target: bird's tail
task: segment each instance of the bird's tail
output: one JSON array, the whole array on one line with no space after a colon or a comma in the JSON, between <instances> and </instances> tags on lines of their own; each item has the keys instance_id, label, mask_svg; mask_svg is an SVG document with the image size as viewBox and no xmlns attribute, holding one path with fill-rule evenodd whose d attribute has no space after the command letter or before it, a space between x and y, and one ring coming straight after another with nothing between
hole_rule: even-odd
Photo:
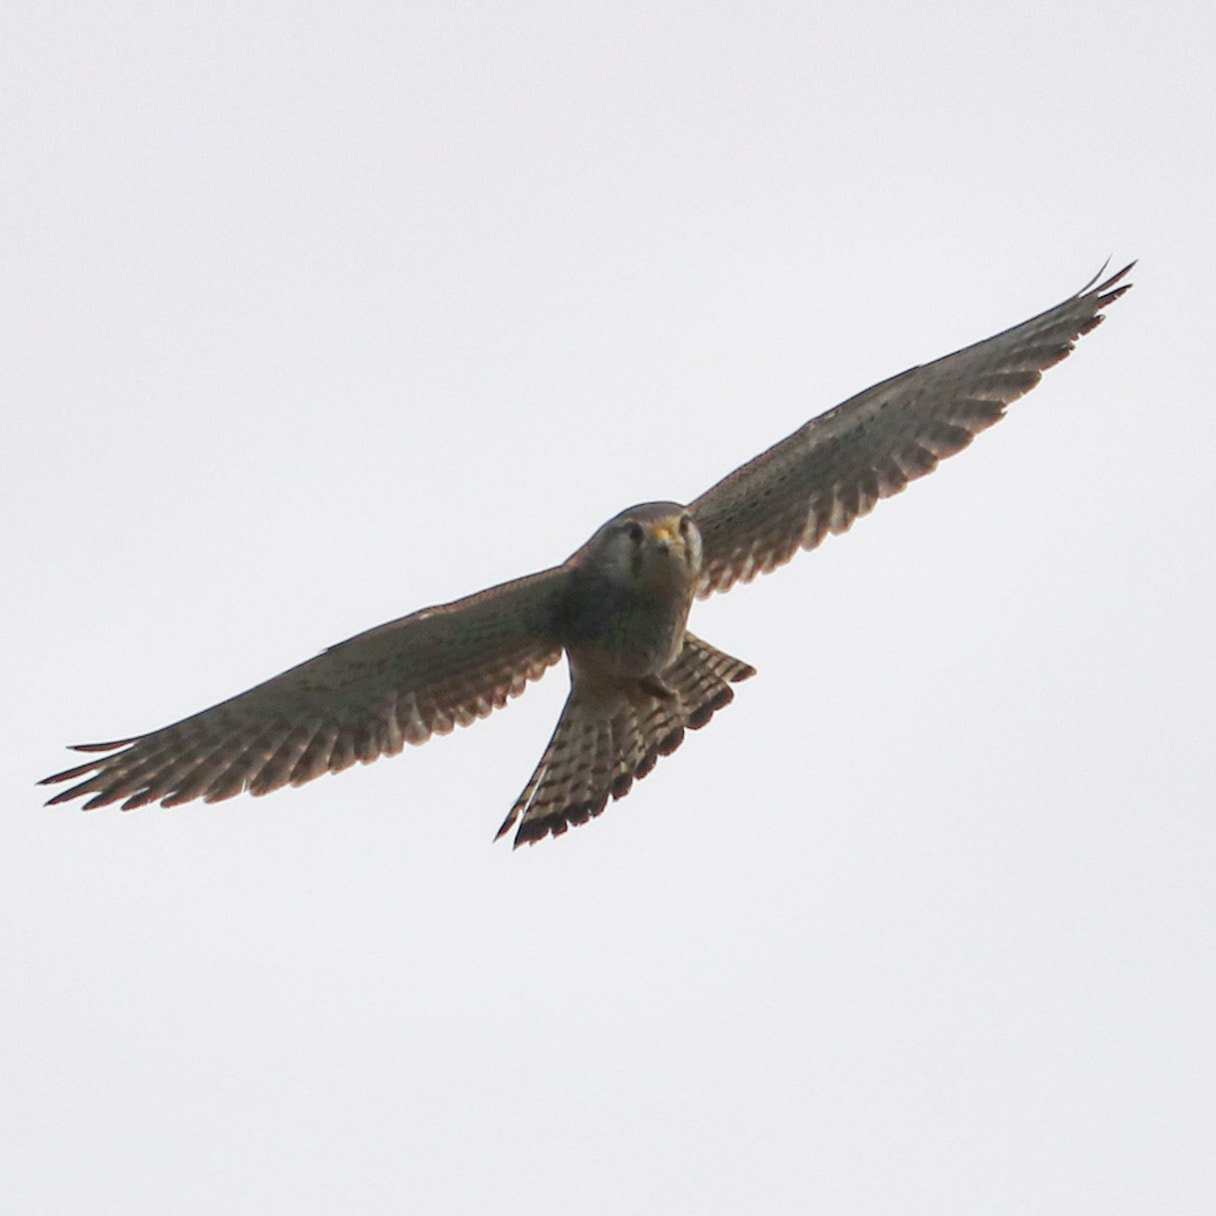
<instances>
[{"instance_id":1,"label":"bird's tail","mask_svg":"<svg viewBox=\"0 0 1216 1216\"><path fill-rule=\"evenodd\" d=\"M573 687L554 733L532 777L507 816L496 838L503 836L519 820L514 845L533 843L551 833L554 837L602 812L610 798L619 798L653 769L659 756L672 753L683 740L685 729L698 729L734 698L730 685L756 674L753 668L687 633L680 656L650 688L643 681L627 692L615 691L609 699Z\"/></svg>"}]
</instances>

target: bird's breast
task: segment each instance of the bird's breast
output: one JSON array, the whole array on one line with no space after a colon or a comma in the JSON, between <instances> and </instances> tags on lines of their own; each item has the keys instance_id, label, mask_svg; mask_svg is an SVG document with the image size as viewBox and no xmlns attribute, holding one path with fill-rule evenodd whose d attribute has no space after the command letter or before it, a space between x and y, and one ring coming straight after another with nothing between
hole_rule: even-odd
<instances>
[{"instance_id":1,"label":"bird's breast","mask_svg":"<svg viewBox=\"0 0 1216 1216\"><path fill-rule=\"evenodd\" d=\"M679 655L692 600L692 588L673 585L638 588L589 584L569 602L561 638L576 668L633 678L660 673Z\"/></svg>"}]
</instances>

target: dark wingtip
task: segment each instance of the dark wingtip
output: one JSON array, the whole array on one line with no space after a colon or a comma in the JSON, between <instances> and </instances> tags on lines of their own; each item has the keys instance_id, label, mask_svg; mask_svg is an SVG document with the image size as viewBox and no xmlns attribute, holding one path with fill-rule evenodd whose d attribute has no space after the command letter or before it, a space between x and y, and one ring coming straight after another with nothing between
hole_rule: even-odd
<instances>
[{"instance_id":1,"label":"dark wingtip","mask_svg":"<svg viewBox=\"0 0 1216 1216\"><path fill-rule=\"evenodd\" d=\"M93 772L99 768L103 762L99 761L90 761L53 774L38 780L36 784L43 786L61 783ZM113 752L137 742L138 736L110 742L78 744L69 745L70 750L87 753ZM52 805L68 801L86 791L75 787L48 800L44 805Z\"/></svg>"},{"instance_id":2,"label":"dark wingtip","mask_svg":"<svg viewBox=\"0 0 1216 1216\"><path fill-rule=\"evenodd\" d=\"M65 803L75 799L93 795L88 801L83 803L80 809L89 810L99 806L106 805L116 800L115 796L108 795L104 792L95 792L96 787L91 784L91 779L71 787L53 796L45 802L43 806L51 806ZM51 781L60 779L66 775L62 774L57 777L44 779L38 784L46 784Z\"/></svg>"},{"instance_id":3,"label":"dark wingtip","mask_svg":"<svg viewBox=\"0 0 1216 1216\"><path fill-rule=\"evenodd\" d=\"M1131 271L1137 264L1138 259L1134 259L1108 278L1102 279L1110 262L1109 257L1095 276L1076 294L1081 297L1095 294L1099 307L1103 307L1117 299L1134 285L1129 282L1116 287Z\"/></svg>"},{"instance_id":4,"label":"dark wingtip","mask_svg":"<svg viewBox=\"0 0 1216 1216\"><path fill-rule=\"evenodd\" d=\"M58 772L38 780L37 785L49 785L56 784L90 774L99 769L99 762L93 761ZM62 800L72 795L70 790L61 795L58 795L56 800Z\"/></svg>"},{"instance_id":5,"label":"dark wingtip","mask_svg":"<svg viewBox=\"0 0 1216 1216\"><path fill-rule=\"evenodd\" d=\"M142 736L137 736L110 742L77 744L69 745L71 750L89 753L111 751L128 746L138 740Z\"/></svg>"}]
</instances>

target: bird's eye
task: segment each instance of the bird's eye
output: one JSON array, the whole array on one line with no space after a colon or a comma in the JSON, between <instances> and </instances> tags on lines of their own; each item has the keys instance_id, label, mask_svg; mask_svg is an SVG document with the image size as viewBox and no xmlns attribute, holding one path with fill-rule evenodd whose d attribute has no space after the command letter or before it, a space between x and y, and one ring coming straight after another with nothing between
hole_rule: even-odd
<instances>
[{"instance_id":1,"label":"bird's eye","mask_svg":"<svg viewBox=\"0 0 1216 1216\"><path fill-rule=\"evenodd\" d=\"M679 528L682 536L686 537L689 535L692 525L690 516L684 515L680 517Z\"/></svg>"},{"instance_id":2,"label":"bird's eye","mask_svg":"<svg viewBox=\"0 0 1216 1216\"><path fill-rule=\"evenodd\" d=\"M634 544L639 545L643 542L645 535L644 529L640 523L635 520L631 520L625 526L626 533Z\"/></svg>"}]
</instances>

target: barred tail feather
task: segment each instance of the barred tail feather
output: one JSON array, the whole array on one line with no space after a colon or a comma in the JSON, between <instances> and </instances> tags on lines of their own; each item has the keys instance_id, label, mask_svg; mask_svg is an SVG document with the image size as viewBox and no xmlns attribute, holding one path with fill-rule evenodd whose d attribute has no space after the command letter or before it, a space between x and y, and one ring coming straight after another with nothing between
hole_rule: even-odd
<instances>
[{"instance_id":1,"label":"barred tail feather","mask_svg":"<svg viewBox=\"0 0 1216 1216\"><path fill-rule=\"evenodd\" d=\"M660 687L635 686L613 691L610 697L573 687L553 736L529 782L507 816L496 838L504 835L518 822L514 847L559 835L601 813L610 799L623 798L635 781L648 775L660 756L672 753L683 740L685 729L698 729L734 698L730 685L755 675L754 669L687 633L679 657L661 676Z\"/></svg>"}]
</instances>

